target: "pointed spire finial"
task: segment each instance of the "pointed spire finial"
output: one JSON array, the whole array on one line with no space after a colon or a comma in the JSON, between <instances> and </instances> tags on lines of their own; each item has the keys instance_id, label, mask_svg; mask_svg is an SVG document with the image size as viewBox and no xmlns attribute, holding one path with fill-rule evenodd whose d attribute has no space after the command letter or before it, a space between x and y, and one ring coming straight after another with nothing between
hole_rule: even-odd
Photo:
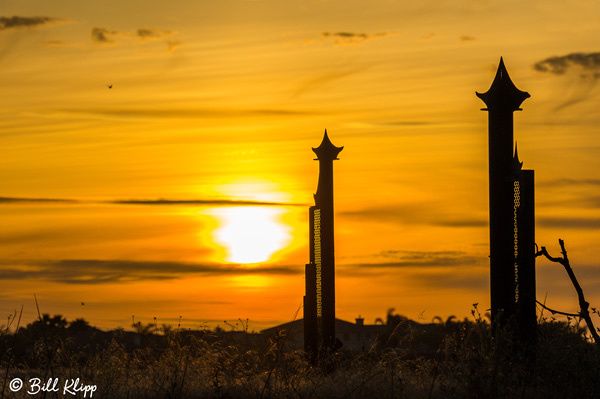
<instances>
[{"instance_id":1,"label":"pointed spire finial","mask_svg":"<svg viewBox=\"0 0 600 399\"><path fill-rule=\"evenodd\" d=\"M476 92L477 96L484 101L488 108L483 110L493 110L512 111L521 110L519 107L524 100L530 97L529 93L519 90L511 80L504 64L502 56L494 79L491 86L487 92L483 93Z\"/></svg>"},{"instance_id":2,"label":"pointed spire finial","mask_svg":"<svg viewBox=\"0 0 600 399\"><path fill-rule=\"evenodd\" d=\"M521 171L523 164L524 163L520 161L518 155L517 142L515 142L515 150L513 159L512 168L514 173Z\"/></svg>"},{"instance_id":3,"label":"pointed spire finial","mask_svg":"<svg viewBox=\"0 0 600 399\"><path fill-rule=\"evenodd\" d=\"M337 147L333 145L328 136L326 128L325 130L324 136L320 145L316 148L312 148L313 152L317 155L317 160L337 160L338 153L342 151L344 147Z\"/></svg>"}]
</instances>

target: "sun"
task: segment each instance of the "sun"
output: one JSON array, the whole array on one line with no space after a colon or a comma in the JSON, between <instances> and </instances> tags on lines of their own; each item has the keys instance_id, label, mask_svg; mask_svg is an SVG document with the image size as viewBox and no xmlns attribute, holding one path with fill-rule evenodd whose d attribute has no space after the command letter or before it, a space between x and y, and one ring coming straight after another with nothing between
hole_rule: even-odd
<instances>
[{"instance_id":1,"label":"sun","mask_svg":"<svg viewBox=\"0 0 600 399\"><path fill-rule=\"evenodd\" d=\"M216 244L225 248L226 252L225 260L232 263L249 264L263 262L270 260L273 254L282 249L292 241L291 227L281 222L281 217L287 210L275 207L244 206L242 207L233 207L215 208L210 212L218 219L219 225L213 232L213 238Z\"/></svg>"}]
</instances>

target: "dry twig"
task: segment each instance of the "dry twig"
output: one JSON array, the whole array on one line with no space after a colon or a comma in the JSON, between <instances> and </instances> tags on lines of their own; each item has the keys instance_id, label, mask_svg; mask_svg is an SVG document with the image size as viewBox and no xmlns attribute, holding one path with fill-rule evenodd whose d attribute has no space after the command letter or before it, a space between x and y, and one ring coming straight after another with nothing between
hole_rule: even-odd
<instances>
[{"instance_id":1,"label":"dry twig","mask_svg":"<svg viewBox=\"0 0 600 399\"><path fill-rule=\"evenodd\" d=\"M571 280L578 295L580 311L577 315L585 320L589 330L596 344L600 344L600 337L595 327L594 326L589 313L589 303L585 299L582 289L578 282L570 265L563 239L559 239L559 243L563 257L561 258L551 257L544 246L534 255L537 257L543 255L552 262L559 263L564 267ZM555 312L557 313L566 314L561 312Z\"/></svg>"}]
</instances>

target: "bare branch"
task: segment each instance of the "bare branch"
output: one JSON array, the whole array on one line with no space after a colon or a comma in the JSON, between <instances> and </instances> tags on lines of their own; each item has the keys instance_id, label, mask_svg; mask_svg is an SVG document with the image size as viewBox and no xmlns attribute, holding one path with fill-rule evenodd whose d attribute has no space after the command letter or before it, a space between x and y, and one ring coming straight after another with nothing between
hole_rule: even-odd
<instances>
[{"instance_id":1,"label":"bare branch","mask_svg":"<svg viewBox=\"0 0 600 399\"><path fill-rule=\"evenodd\" d=\"M581 310L578 316L584 319L593 338L596 344L600 344L600 337L594 326L589 313L589 303L585 299L582 289L577 280L571 267L567 254L563 240L559 238L559 243L563 257L561 258L555 258L549 255L545 247L541 247L543 248L535 254L536 257L543 255L551 261L562 264L570 278L578 296L579 304Z\"/></svg>"},{"instance_id":2,"label":"bare branch","mask_svg":"<svg viewBox=\"0 0 600 399\"><path fill-rule=\"evenodd\" d=\"M538 251L535 255L535 257L539 257L539 256L543 255L549 260L553 262L560 263L564 265L564 259L560 258L555 258L548 254L546 247L543 246L540 251Z\"/></svg>"},{"instance_id":3,"label":"bare branch","mask_svg":"<svg viewBox=\"0 0 600 399\"><path fill-rule=\"evenodd\" d=\"M573 317L581 317L581 315L579 314L572 313L568 313L552 309L548 307L542 303L536 300L536 301L540 306L549 311L553 314L558 314Z\"/></svg>"}]
</instances>

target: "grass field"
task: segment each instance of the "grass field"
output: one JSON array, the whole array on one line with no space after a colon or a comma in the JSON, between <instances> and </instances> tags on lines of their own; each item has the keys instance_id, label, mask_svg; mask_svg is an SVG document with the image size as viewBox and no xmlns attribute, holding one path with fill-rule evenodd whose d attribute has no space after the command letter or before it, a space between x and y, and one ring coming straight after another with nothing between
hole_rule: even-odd
<instances>
[{"instance_id":1,"label":"grass field","mask_svg":"<svg viewBox=\"0 0 600 399\"><path fill-rule=\"evenodd\" d=\"M499 329L492 335L489 324L475 310L473 320L455 321L450 319L428 332L403 329L401 321L395 325L388 317L388 330L369 351L358 353L343 351L324 357L313 365L303 351L287 351L285 333L267 337L241 331L185 331L155 324L146 326L136 325L130 330L102 331L89 326L84 320L67 321L59 316L44 315L41 319L17 331L5 329L0 341L1 367L0 391L2 398L57 397L132 398L594 398L600 397L600 350L573 320L567 323L549 319L538 322L537 341L519 344L506 329ZM22 388L16 392L17 378L24 382Z\"/></svg>"}]
</instances>

